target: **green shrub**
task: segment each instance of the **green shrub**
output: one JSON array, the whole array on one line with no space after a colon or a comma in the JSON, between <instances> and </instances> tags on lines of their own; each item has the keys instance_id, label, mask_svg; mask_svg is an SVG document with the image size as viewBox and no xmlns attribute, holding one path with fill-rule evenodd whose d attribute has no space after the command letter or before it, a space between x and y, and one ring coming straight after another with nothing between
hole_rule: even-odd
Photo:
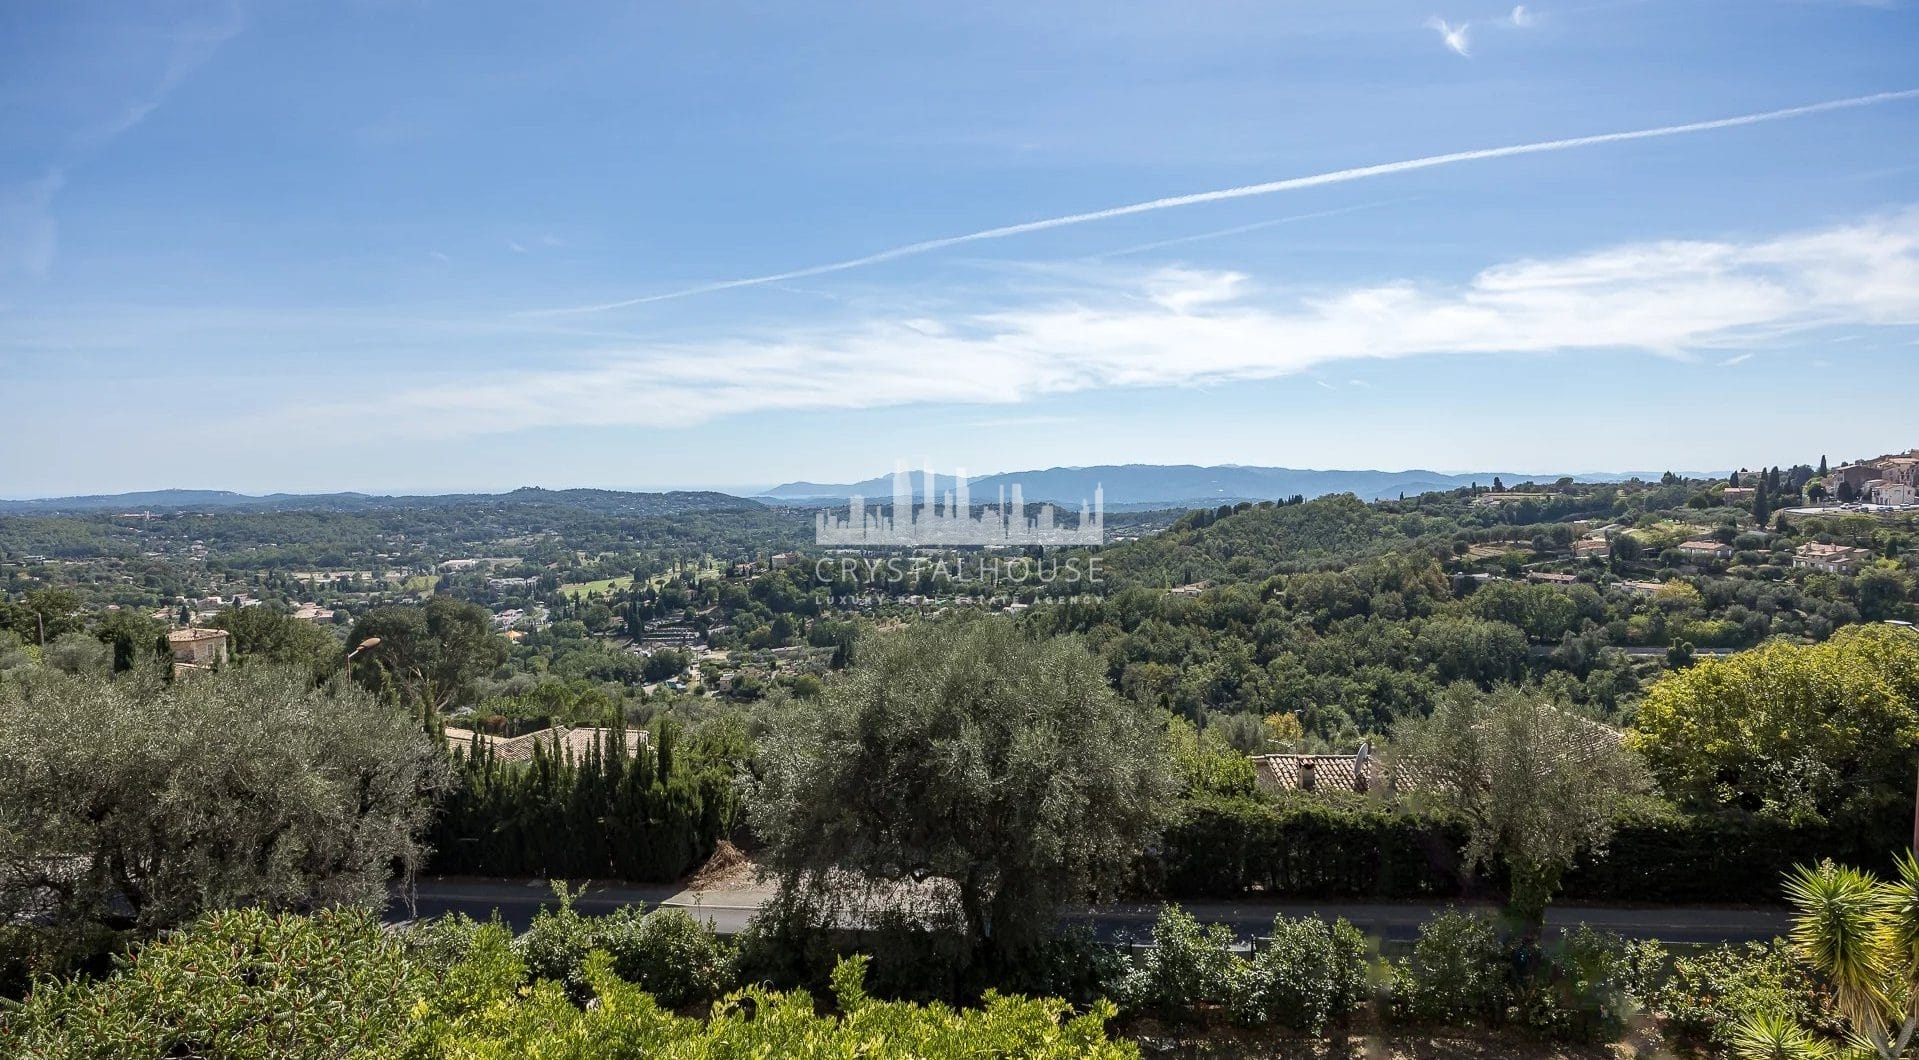
<instances>
[{"instance_id":1,"label":"green shrub","mask_svg":"<svg viewBox=\"0 0 1919 1060\"><path fill-rule=\"evenodd\" d=\"M1740 946L1723 946L1673 959L1670 974L1650 994L1648 1006L1661 1015L1668 1036L1685 1044L1726 1049L1733 1047L1738 1026L1746 1016L1773 1014L1832 1037L1842 1037L1843 1026L1815 975L1786 945L1751 942Z\"/></svg>"},{"instance_id":2,"label":"green shrub","mask_svg":"<svg viewBox=\"0 0 1919 1060\"><path fill-rule=\"evenodd\" d=\"M1617 1040L1647 998L1664 952L1654 943L1639 943L1581 926L1554 943L1513 984L1508 1020L1542 1037L1571 1042L1607 1042Z\"/></svg>"},{"instance_id":3,"label":"green shrub","mask_svg":"<svg viewBox=\"0 0 1919 1060\"><path fill-rule=\"evenodd\" d=\"M1459 1026L1485 1026L1499 1021L1509 997L1507 961L1491 918L1449 910L1421 925L1412 956L1393 965L1393 1014L1414 1022Z\"/></svg>"},{"instance_id":4,"label":"green shrub","mask_svg":"<svg viewBox=\"0 0 1919 1060\"><path fill-rule=\"evenodd\" d=\"M1129 1006L1173 1016L1192 1015L1202 1005L1226 1003L1232 996L1240 962L1233 952L1235 937L1229 928L1218 923L1202 928L1194 918L1176 905L1168 904L1157 919L1153 934L1153 947L1144 954L1133 974L1125 982L1121 994Z\"/></svg>"},{"instance_id":5,"label":"green shrub","mask_svg":"<svg viewBox=\"0 0 1919 1060\"><path fill-rule=\"evenodd\" d=\"M1369 944L1363 935L1343 918L1330 925L1315 917L1296 919L1277 916L1266 944L1248 961L1237 962L1242 966L1235 978L1232 1002L1234 1018L1250 1026L1278 1024L1311 1034L1319 1034L1331 1022L1345 1022L1366 999L1370 961Z\"/></svg>"},{"instance_id":6,"label":"green shrub","mask_svg":"<svg viewBox=\"0 0 1919 1060\"><path fill-rule=\"evenodd\" d=\"M323 911L310 916L278 915L252 909L212 913L164 941L144 945L114 973L100 979L42 980L18 1009L0 1012L0 1055L48 1060L169 1060L185 1056L227 1060L326 1060L359 1052L387 1053L405 1036L410 1012L431 987L432 975L408 958L404 946L384 933L376 916L367 910Z\"/></svg>"},{"instance_id":7,"label":"green shrub","mask_svg":"<svg viewBox=\"0 0 1919 1060\"><path fill-rule=\"evenodd\" d=\"M575 899L585 891L584 884L579 892L571 891L563 881L551 881L558 904L558 909L541 908L534 916L527 931L514 940L514 951L531 977L559 982L577 999L585 998L584 962L594 944L595 924L578 913L573 904Z\"/></svg>"},{"instance_id":8,"label":"green shrub","mask_svg":"<svg viewBox=\"0 0 1919 1060\"><path fill-rule=\"evenodd\" d=\"M489 923L482 923L463 913L454 912L435 918L414 923L398 936L409 955L430 967L446 969L466 960L473 949L481 931L490 926L504 931L496 915Z\"/></svg>"},{"instance_id":9,"label":"green shrub","mask_svg":"<svg viewBox=\"0 0 1919 1060\"><path fill-rule=\"evenodd\" d=\"M584 970L589 953L598 950L608 953L614 974L654 995L661 1004L670 1008L716 999L735 985L737 971L734 947L681 909L660 909L648 914L639 906L623 906L603 916L582 916L572 904L579 895L557 880L553 885L559 907L537 912L526 933L514 941L515 952L533 978L560 982L577 1001L590 996Z\"/></svg>"},{"instance_id":10,"label":"green shrub","mask_svg":"<svg viewBox=\"0 0 1919 1060\"><path fill-rule=\"evenodd\" d=\"M1085 927L1074 927L1051 939L1012 974L1001 977L999 988L1033 996L1059 997L1082 1009L1101 999L1122 996L1124 984L1134 967L1126 952L1117 946L1100 942Z\"/></svg>"},{"instance_id":11,"label":"green shrub","mask_svg":"<svg viewBox=\"0 0 1919 1060\"><path fill-rule=\"evenodd\" d=\"M690 1058L809 1056L915 1057L936 1060L1000 1057L1039 1060L1120 1060L1140 1055L1131 1042L1110 1042L1103 1027L1114 1011L1109 1003L1075 1018L1065 1002L989 995L982 1007L965 1009L872 1000L864 991L865 958L842 960L831 975L839 1016L820 1016L810 995L752 988L727 998L705 1019L678 1017L660 1007L651 996L613 975L609 955L594 953L583 970L584 980L599 1003L585 1008L573 1004L561 984L545 981L524 992L509 988L434 1012L413 1041L410 1056L500 1060L537 1056L552 1060L638 1060L658 1056Z\"/></svg>"},{"instance_id":12,"label":"green shrub","mask_svg":"<svg viewBox=\"0 0 1919 1060\"><path fill-rule=\"evenodd\" d=\"M736 956L733 947L682 909L663 908L641 917L635 912L598 919L592 945L609 953L614 973L652 994L661 1004L670 1007L715 1000L735 986Z\"/></svg>"}]
</instances>

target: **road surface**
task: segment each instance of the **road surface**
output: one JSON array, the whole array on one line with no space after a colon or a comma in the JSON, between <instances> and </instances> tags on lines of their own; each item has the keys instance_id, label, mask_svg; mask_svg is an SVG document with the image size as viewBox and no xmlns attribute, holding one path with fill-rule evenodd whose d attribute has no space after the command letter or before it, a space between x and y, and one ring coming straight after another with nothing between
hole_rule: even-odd
<instances>
[{"instance_id":1,"label":"road surface","mask_svg":"<svg viewBox=\"0 0 1919 1060\"><path fill-rule=\"evenodd\" d=\"M1788 933L1790 916L1782 909L1715 907L1613 907L1557 905L1548 908L1547 927L1561 930L1582 924L1633 938L1695 944L1768 940ZM1416 938L1418 926L1446 908L1446 904L1337 901L1280 901L1272 902L1197 902L1181 904L1203 923L1225 923L1243 940L1265 935L1275 915L1345 917L1368 935L1399 944ZM525 928L538 909L557 905L546 881L427 879L418 883L415 896L418 917L431 917L459 911L482 921L496 914L517 931ZM771 893L767 888L750 886L714 892L683 891L671 885L652 886L590 885L574 906L585 913L602 914L624 905L681 907L725 935L739 932ZM1063 917L1065 923L1088 926L1100 939L1146 941L1161 907L1157 903L1108 905L1071 911ZM410 918L407 905L398 896L386 914L393 922Z\"/></svg>"}]
</instances>

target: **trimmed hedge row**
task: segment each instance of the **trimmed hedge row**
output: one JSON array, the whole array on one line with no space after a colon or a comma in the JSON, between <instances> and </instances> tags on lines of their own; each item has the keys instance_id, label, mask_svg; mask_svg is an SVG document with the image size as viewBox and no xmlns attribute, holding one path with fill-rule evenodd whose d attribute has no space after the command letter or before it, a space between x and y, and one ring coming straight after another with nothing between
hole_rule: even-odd
<instances>
[{"instance_id":1,"label":"trimmed hedge row","mask_svg":"<svg viewBox=\"0 0 1919 1060\"><path fill-rule=\"evenodd\" d=\"M1503 892L1503 880L1464 872L1459 853L1466 837L1463 823L1441 815L1403 812L1360 798L1316 796L1276 800L1201 798L1186 801L1142 875L1145 888L1178 900L1226 899L1250 896L1408 900ZM1795 825L1748 816L1641 812L1623 818L1604 856L1582 858L1566 878L1560 898L1585 901L1689 903L1777 903L1781 879L1791 866L1828 858L1885 872L1909 840L1910 820L1889 809L1871 816L1819 825Z\"/></svg>"},{"instance_id":2,"label":"trimmed hedge row","mask_svg":"<svg viewBox=\"0 0 1919 1060\"><path fill-rule=\"evenodd\" d=\"M1399 813L1375 803L1297 798L1268 803L1248 799L1200 798L1188 801L1164 835L1158 856L1148 870L1148 886L1176 899L1226 898L1244 895L1400 899L1456 896L1463 890L1458 854L1466 835L1458 822Z\"/></svg>"},{"instance_id":3,"label":"trimmed hedge row","mask_svg":"<svg viewBox=\"0 0 1919 1060\"><path fill-rule=\"evenodd\" d=\"M1797 825L1743 814L1709 815L1663 814L1624 818L1604 857L1584 857L1565 880L1564 898L1595 901L1682 903L1779 903L1783 876L1795 865L1814 863L1825 858L1882 872L1892 871L1895 854L1908 848L1911 836L1911 816L1887 811L1816 825Z\"/></svg>"}]
</instances>

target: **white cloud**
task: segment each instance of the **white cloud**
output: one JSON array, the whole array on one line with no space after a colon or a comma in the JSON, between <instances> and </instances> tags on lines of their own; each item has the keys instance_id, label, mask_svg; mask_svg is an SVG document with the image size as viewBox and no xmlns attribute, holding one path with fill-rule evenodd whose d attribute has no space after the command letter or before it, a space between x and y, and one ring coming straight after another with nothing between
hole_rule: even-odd
<instances>
[{"instance_id":1,"label":"white cloud","mask_svg":"<svg viewBox=\"0 0 1919 1060\"><path fill-rule=\"evenodd\" d=\"M525 254L527 249L520 241L513 239L508 239L505 244L509 250L517 254Z\"/></svg>"},{"instance_id":2,"label":"white cloud","mask_svg":"<svg viewBox=\"0 0 1919 1060\"><path fill-rule=\"evenodd\" d=\"M1919 210L1837 227L1748 242L1670 241L1622 245L1566 258L1495 264L1459 284L1399 279L1339 289L1280 289L1235 272L1165 269L1109 273L1073 292L1046 294L1043 301L932 318L919 309L909 316L856 319L693 343L606 346L575 356L571 366L496 374L399 392L387 400L280 412L330 425L359 421L367 431L455 437L551 426L681 426L766 411L856 409L932 403L1012 404L1048 395L1120 388L1205 385L1291 376L1334 364L1453 354L1595 354L1638 351L1667 356L1748 348L1759 339L1817 326L1919 326ZM548 363L553 351L529 349Z\"/></svg>"},{"instance_id":3,"label":"white cloud","mask_svg":"<svg viewBox=\"0 0 1919 1060\"><path fill-rule=\"evenodd\" d=\"M1719 362L1719 367L1730 367L1745 363L1753 358L1756 354L1749 352L1729 357Z\"/></svg>"},{"instance_id":4,"label":"white cloud","mask_svg":"<svg viewBox=\"0 0 1919 1060\"><path fill-rule=\"evenodd\" d=\"M1538 16L1523 4L1515 6L1510 13L1509 20L1513 26L1523 28L1530 27L1537 24Z\"/></svg>"},{"instance_id":5,"label":"white cloud","mask_svg":"<svg viewBox=\"0 0 1919 1060\"><path fill-rule=\"evenodd\" d=\"M765 274L711 282L660 293L623 298L616 301L532 311L526 316L550 316L602 312L852 270L959 246L1182 207L1315 188L1470 162L1561 151L1752 125L1848 109L1877 106L1919 98L1919 89L1906 89L1704 121L1455 152L1363 166L1222 189L1165 197L1119 206L996 227L902 245L857 257Z\"/></svg>"},{"instance_id":6,"label":"white cloud","mask_svg":"<svg viewBox=\"0 0 1919 1060\"><path fill-rule=\"evenodd\" d=\"M1470 50L1468 33L1470 24L1464 22L1454 25L1436 15L1427 20L1426 25L1437 32L1445 46L1462 57L1470 57Z\"/></svg>"}]
</instances>

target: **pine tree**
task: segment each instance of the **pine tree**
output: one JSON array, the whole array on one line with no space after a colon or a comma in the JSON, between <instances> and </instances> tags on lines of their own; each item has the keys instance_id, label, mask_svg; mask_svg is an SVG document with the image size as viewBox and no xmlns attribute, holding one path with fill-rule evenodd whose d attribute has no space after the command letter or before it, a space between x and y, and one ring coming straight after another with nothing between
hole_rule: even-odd
<instances>
[{"instance_id":1,"label":"pine tree","mask_svg":"<svg viewBox=\"0 0 1919 1060\"><path fill-rule=\"evenodd\" d=\"M1761 528L1767 525L1771 511L1771 494L1769 478L1764 474L1760 474L1753 498L1752 511L1755 519Z\"/></svg>"},{"instance_id":2,"label":"pine tree","mask_svg":"<svg viewBox=\"0 0 1919 1060\"><path fill-rule=\"evenodd\" d=\"M1818 476L1823 478L1829 474L1828 462L1826 456L1822 454L1819 461L1817 472Z\"/></svg>"}]
</instances>

